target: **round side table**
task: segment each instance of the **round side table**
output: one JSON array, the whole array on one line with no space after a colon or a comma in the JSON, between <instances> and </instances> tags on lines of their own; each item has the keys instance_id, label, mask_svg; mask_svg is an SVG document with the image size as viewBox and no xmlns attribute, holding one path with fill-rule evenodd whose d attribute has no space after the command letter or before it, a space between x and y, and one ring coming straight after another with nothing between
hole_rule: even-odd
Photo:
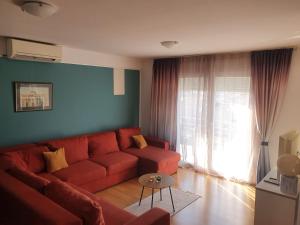
<instances>
[{"instance_id":1,"label":"round side table","mask_svg":"<svg viewBox=\"0 0 300 225\"><path fill-rule=\"evenodd\" d=\"M171 187L174 183L174 179L170 176L165 174L157 173L150 173L148 174L142 175L138 180L139 182L142 186L142 190L139 202L139 207L140 205L142 200L144 189L145 187L153 189L152 190L152 195L151 204L151 208L153 208L153 201L154 189L160 189L160 201L162 201L162 189L167 188L169 188L169 191L173 209L173 212L175 212L175 210L172 193L171 188ZM161 178L158 182L155 178L155 177L159 177L158 176Z\"/></svg>"}]
</instances>

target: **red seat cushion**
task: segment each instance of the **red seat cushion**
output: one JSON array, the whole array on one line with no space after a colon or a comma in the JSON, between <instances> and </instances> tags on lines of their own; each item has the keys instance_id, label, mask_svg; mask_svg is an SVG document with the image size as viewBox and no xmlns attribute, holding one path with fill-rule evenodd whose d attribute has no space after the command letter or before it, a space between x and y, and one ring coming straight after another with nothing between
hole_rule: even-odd
<instances>
[{"instance_id":1,"label":"red seat cushion","mask_svg":"<svg viewBox=\"0 0 300 225\"><path fill-rule=\"evenodd\" d=\"M18 167L15 167L8 170L8 173L16 178L27 185L37 190L38 191L42 192L45 186L46 186L51 182L46 179L39 176L29 171L17 168Z\"/></svg>"},{"instance_id":2,"label":"red seat cushion","mask_svg":"<svg viewBox=\"0 0 300 225\"><path fill-rule=\"evenodd\" d=\"M135 146L132 136L141 134L141 132L140 128L120 128L118 131L118 135L119 145L121 149L122 150L127 149L127 148Z\"/></svg>"},{"instance_id":3,"label":"red seat cushion","mask_svg":"<svg viewBox=\"0 0 300 225\"><path fill-rule=\"evenodd\" d=\"M117 141L115 132L111 131L113 132L104 132L93 134L88 136L88 144L89 152L91 156L97 155L101 155L106 154L112 152L118 152L119 150L118 143Z\"/></svg>"},{"instance_id":4,"label":"red seat cushion","mask_svg":"<svg viewBox=\"0 0 300 225\"><path fill-rule=\"evenodd\" d=\"M106 167L108 172L108 175L110 175L122 172L122 171L137 167L138 162L138 158L132 155L122 152L115 152L104 155L97 155L91 158L91 160L100 164Z\"/></svg>"},{"instance_id":5,"label":"red seat cushion","mask_svg":"<svg viewBox=\"0 0 300 225\"><path fill-rule=\"evenodd\" d=\"M55 150L64 147L66 159L69 165L70 164L83 160L88 159L88 140L86 136L80 136L78 137L74 137L62 139L54 140L47 141L45 144L46 144L52 149L50 150Z\"/></svg>"},{"instance_id":6,"label":"red seat cushion","mask_svg":"<svg viewBox=\"0 0 300 225\"><path fill-rule=\"evenodd\" d=\"M101 206L102 207L102 211L105 223L108 225L123 225L137 218L136 216L124 210L117 207L103 199L79 187L75 186L73 186L75 189L84 194L93 200L98 202Z\"/></svg>"},{"instance_id":7,"label":"red seat cushion","mask_svg":"<svg viewBox=\"0 0 300 225\"><path fill-rule=\"evenodd\" d=\"M98 203L102 206L102 211L104 219L107 225L124 225L130 221L136 218L137 217L128 212L115 206L107 201L101 198L96 198L98 199Z\"/></svg>"},{"instance_id":8,"label":"red seat cushion","mask_svg":"<svg viewBox=\"0 0 300 225\"><path fill-rule=\"evenodd\" d=\"M61 180L59 178L51 174L51 173L44 172L42 173L36 174L39 176L49 181L54 181Z\"/></svg>"},{"instance_id":9,"label":"red seat cushion","mask_svg":"<svg viewBox=\"0 0 300 225\"><path fill-rule=\"evenodd\" d=\"M55 172L52 174L64 181L67 181L76 185L81 185L101 178L106 176L106 168L96 163L89 160L84 160L73 164L68 167Z\"/></svg>"},{"instance_id":10,"label":"red seat cushion","mask_svg":"<svg viewBox=\"0 0 300 225\"><path fill-rule=\"evenodd\" d=\"M33 145L29 145L26 147L22 147L19 151L16 147L15 150L17 151L11 151L2 153L0 157L3 157L7 159L7 164L11 163L11 165L6 167L11 167L12 165L17 167L30 170L31 172L38 173L44 171L46 166L45 167L45 162L43 156L43 152L49 151L47 147L45 146Z\"/></svg>"},{"instance_id":11,"label":"red seat cushion","mask_svg":"<svg viewBox=\"0 0 300 225\"><path fill-rule=\"evenodd\" d=\"M123 151L125 151L125 152L136 156L140 159L140 163L142 171L151 172L158 172L167 173L176 172L174 171L170 171L170 168L175 168L176 171L178 164L178 163L180 159L180 154L177 153L172 151L164 151L163 149L151 146L147 146L147 147L141 150L137 148L129 148Z\"/></svg>"},{"instance_id":12,"label":"red seat cushion","mask_svg":"<svg viewBox=\"0 0 300 225\"><path fill-rule=\"evenodd\" d=\"M99 203L93 200L86 195L78 191L69 185L63 182L59 181L52 181L45 189L45 195L52 200L83 220L85 225L105 225L104 219L102 213L102 209Z\"/></svg>"}]
</instances>

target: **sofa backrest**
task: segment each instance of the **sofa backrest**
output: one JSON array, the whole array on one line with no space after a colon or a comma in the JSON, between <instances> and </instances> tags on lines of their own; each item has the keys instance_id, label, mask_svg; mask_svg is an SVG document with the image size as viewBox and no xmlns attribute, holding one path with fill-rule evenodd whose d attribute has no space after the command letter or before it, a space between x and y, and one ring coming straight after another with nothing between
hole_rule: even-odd
<instances>
[{"instance_id":1,"label":"sofa backrest","mask_svg":"<svg viewBox=\"0 0 300 225\"><path fill-rule=\"evenodd\" d=\"M2 147L0 148L0 152L7 152L20 150L30 148L28 147L36 146L36 144L29 143L31 144L21 144L8 147Z\"/></svg>"},{"instance_id":2,"label":"sofa backrest","mask_svg":"<svg viewBox=\"0 0 300 225\"><path fill-rule=\"evenodd\" d=\"M52 151L64 147L66 159L69 165L79 161L89 159L89 153L91 157L96 154L106 154L111 152L115 152L120 150L124 150L135 145L131 136L140 134L141 132L140 128L121 128L116 131L112 131L102 132L79 136L65 138L46 141L41 142L37 144L31 144L19 145L7 148L0 148L0 169L7 169L13 165L11 164L16 164L20 167L27 167L31 172L38 173L43 172L46 167L42 152L47 151Z\"/></svg>"},{"instance_id":3,"label":"sofa backrest","mask_svg":"<svg viewBox=\"0 0 300 225\"><path fill-rule=\"evenodd\" d=\"M103 155L108 153L115 152L119 151L118 142L117 143L116 133L113 131L106 131L108 132L104 132L96 133L88 135L88 143L89 153L91 157L95 156L96 155Z\"/></svg>"},{"instance_id":4,"label":"sofa backrest","mask_svg":"<svg viewBox=\"0 0 300 225\"><path fill-rule=\"evenodd\" d=\"M1 201L0 208L0 218L4 221L8 221L12 224L33 225L82 225L81 219L77 217L65 209L55 203L37 191L22 183L22 182L11 176L4 171L0 169L0 197Z\"/></svg>"},{"instance_id":5,"label":"sofa backrest","mask_svg":"<svg viewBox=\"0 0 300 225\"><path fill-rule=\"evenodd\" d=\"M68 164L72 164L79 161L88 159L89 158L88 153L88 141L87 136L83 135L84 136L79 136L66 138L53 140L48 141L44 142L43 143L47 145L50 150L55 150L63 147L65 151L65 154L66 160Z\"/></svg>"}]
</instances>

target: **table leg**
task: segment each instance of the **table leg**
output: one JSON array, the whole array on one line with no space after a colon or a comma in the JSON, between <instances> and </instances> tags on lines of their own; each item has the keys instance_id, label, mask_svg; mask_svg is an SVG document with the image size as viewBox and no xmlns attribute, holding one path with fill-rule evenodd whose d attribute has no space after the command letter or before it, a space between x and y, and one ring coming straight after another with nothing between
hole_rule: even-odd
<instances>
[{"instance_id":1,"label":"table leg","mask_svg":"<svg viewBox=\"0 0 300 225\"><path fill-rule=\"evenodd\" d=\"M152 195L151 204L151 208L153 208L153 198L154 192L154 188L152 188Z\"/></svg>"},{"instance_id":2,"label":"table leg","mask_svg":"<svg viewBox=\"0 0 300 225\"><path fill-rule=\"evenodd\" d=\"M160 201L162 201L162 189L160 187Z\"/></svg>"},{"instance_id":3,"label":"table leg","mask_svg":"<svg viewBox=\"0 0 300 225\"><path fill-rule=\"evenodd\" d=\"M140 206L143 195L144 190L144 186L143 186L140 198L139 202L139 206Z\"/></svg>"},{"instance_id":4,"label":"table leg","mask_svg":"<svg viewBox=\"0 0 300 225\"><path fill-rule=\"evenodd\" d=\"M172 194L171 188L169 185L169 190L172 204L173 210L174 213L175 211L175 207L174 206Z\"/></svg>"}]
</instances>

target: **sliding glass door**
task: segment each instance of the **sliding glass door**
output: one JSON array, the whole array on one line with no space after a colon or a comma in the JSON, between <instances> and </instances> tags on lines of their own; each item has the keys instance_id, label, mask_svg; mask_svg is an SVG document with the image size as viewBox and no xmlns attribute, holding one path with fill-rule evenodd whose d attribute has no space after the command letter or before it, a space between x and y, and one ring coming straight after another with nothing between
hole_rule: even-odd
<instances>
[{"instance_id":1,"label":"sliding glass door","mask_svg":"<svg viewBox=\"0 0 300 225\"><path fill-rule=\"evenodd\" d=\"M250 97L250 77L216 77L215 82L213 105L213 118L212 122L213 126L212 133L212 155L211 170L227 178L246 179L249 172L248 162L251 157L251 115L249 107L250 103L249 101Z\"/></svg>"}]
</instances>

